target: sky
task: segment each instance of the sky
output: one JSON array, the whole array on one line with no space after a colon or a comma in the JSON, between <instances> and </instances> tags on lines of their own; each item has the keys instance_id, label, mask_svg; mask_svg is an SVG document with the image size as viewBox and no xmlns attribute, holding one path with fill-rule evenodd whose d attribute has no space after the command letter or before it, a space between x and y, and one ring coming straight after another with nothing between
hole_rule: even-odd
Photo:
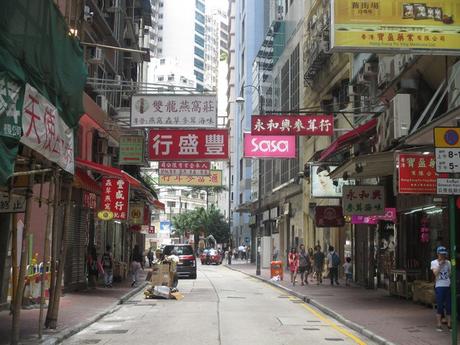
<instances>
[{"instance_id":1,"label":"sky","mask_svg":"<svg viewBox=\"0 0 460 345\"><path fill-rule=\"evenodd\" d=\"M206 6L213 9L219 9L227 11L228 7L228 0L206 0Z\"/></svg>"}]
</instances>

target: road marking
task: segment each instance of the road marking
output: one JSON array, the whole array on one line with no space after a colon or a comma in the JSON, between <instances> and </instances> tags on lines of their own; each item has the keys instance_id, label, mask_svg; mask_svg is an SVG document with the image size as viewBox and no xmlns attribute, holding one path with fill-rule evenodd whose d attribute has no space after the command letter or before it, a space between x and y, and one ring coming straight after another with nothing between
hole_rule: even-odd
<instances>
[{"instance_id":1,"label":"road marking","mask_svg":"<svg viewBox=\"0 0 460 345\"><path fill-rule=\"evenodd\" d=\"M356 344L361 345L367 345L367 344L357 337L345 329L341 327L334 322L317 311L305 303L300 304L299 302L299 304L319 319L323 321L336 330L342 334L353 340ZM267 284L269 287L281 294L286 295L286 292L280 288L274 286L270 284ZM288 296L289 300L299 300L299 298L291 296Z\"/></svg>"}]
</instances>

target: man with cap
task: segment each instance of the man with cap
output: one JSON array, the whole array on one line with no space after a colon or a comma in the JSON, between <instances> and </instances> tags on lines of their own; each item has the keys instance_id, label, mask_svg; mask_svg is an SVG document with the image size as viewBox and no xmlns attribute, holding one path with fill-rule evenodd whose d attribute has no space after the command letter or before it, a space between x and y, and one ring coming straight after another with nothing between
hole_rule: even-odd
<instances>
[{"instance_id":1,"label":"man with cap","mask_svg":"<svg viewBox=\"0 0 460 345\"><path fill-rule=\"evenodd\" d=\"M437 330L442 331L441 319L444 312L447 318L447 327L451 330L451 299L450 286L451 264L447 257L448 254L447 249L443 246L439 246L437 249L437 258L431 262L431 269L435 277L435 291L437 308L437 312L436 316L437 320Z\"/></svg>"}]
</instances>

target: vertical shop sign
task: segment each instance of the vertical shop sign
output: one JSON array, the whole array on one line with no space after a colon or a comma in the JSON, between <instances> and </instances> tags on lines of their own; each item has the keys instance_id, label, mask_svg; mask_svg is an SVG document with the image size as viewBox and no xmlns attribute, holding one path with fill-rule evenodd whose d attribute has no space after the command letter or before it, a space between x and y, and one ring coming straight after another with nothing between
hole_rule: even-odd
<instances>
[{"instance_id":1,"label":"vertical shop sign","mask_svg":"<svg viewBox=\"0 0 460 345\"><path fill-rule=\"evenodd\" d=\"M141 203L131 203L129 209L130 219L131 224L135 224L139 225L143 224L144 218L144 213L143 215L144 209L144 205Z\"/></svg>"},{"instance_id":2,"label":"vertical shop sign","mask_svg":"<svg viewBox=\"0 0 460 345\"><path fill-rule=\"evenodd\" d=\"M105 176L102 180L102 196L101 201L103 210L108 211L113 213L113 219L120 220L126 220L128 215L129 190L129 186L127 182L122 179L114 178L105 178Z\"/></svg>"},{"instance_id":3,"label":"vertical shop sign","mask_svg":"<svg viewBox=\"0 0 460 345\"><path fill-rule=\"evenodd\" d=\"M145 141L143 136L121 136L120 139L119 162L120 165L144 165L144 141Z\"/></svg>"},{"instance_id":4,"label":"vertical shop sign","mask_svg":"<svg viewBox=\"0 0 460 345\"><path fill-rule=\"evenodd\" d=\"M84 191L83 194L83 206L90 209L96 209L97 205L97 197L95 193Z\"/></svg>"},{"instance_id":5,"label":"vertical shop sign","mask_svg":"<svg viewBox=\"0 0 460 345\"><path fill-rule=\"evenodd\" d=\"M429 155L417 154L399 154L399 170L398 189L400 194L436 194L437 188L437 181L436 183L437 174L435 170L436 165L434 155L430 154Z\"/></svg>"}]
</instances>

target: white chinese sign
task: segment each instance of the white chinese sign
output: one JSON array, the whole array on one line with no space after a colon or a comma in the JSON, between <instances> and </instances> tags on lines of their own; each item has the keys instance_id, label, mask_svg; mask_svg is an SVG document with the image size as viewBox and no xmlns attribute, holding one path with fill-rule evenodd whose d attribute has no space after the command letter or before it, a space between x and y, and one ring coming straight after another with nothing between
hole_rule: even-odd
<instances>
[{"instance_id":1,"label":"white chinese sign","mask_svg":"<svg viewBox=\"0 0 460 345\"><path fill-rule=\"evenodd\" d=\"M440 195L460 195L460 179L448 178L438 178L437 181L437 194Z\"/></svg>"},{"instance_id":2,"label":"white chinese sign","mask_svg":"<svg viewBox=\"0 0 460 345\"><path fill-rule=\"evenodd\" d=\"M385 212L385 196L384 198L385 191L383 186L351 186L347 185L343 187L343 195L342 204L344 215L359 215L363 216L374 215L383 215Z\"/></svg>"},{"instance_id":3,"label":"white chinese sign","mask_svg":"<svg viewBox=\"0 0 460 345\"><path fill-rule=\"evenodd\" d=\"M177 128L186 126L192 128L215 128L217 125L217 99L216 95L206 95L202 94L190 95L176 95L136 95L132 97L131 116L131 127L160 127Z\"/></svg>"},{"instance_id":4,"label":"white chinese sign","mask_svg":"<svg viewBox=\"0 0 460 345\"><path fill-rule=\"evenodd\" d=\"M57 110L51 103L34 88L27 84L25 89L24 102L22 114L22 127L23 135L20 141L25 145L36 151L51 161L56 163L67 172L74 174L74 138L73 131L64 123Z\"/></svg>"}]
</instances>

